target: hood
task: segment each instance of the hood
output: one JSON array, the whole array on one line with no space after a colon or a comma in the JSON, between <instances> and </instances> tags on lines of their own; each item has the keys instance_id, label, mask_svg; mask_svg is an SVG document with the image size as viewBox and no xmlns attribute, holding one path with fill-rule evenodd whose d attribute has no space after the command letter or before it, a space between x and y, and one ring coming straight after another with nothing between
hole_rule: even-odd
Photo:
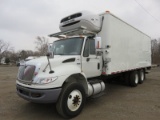
<instances>
[{"instance_id":1,"label":"hood","mask_svg":"<svg viewBox=\"0 0 160 120\"><path fill-rule=\"evenodd\" d=\"M55 55L54 58L49 58L49 59L51 66L51 70L53 71L51 74L50 67L48 65L48 61L46 56L41 57L28 61L25 63L23 64L26 66L20 66L19 71L18 78L24 82L32 82L32 79L34 82L32 83L39 83L36 81L39 81L41 79L48 78L52 78L57 77L61 80L65 80L68 76L72 74L79 73L81 72L80 60L80 56L79 55L73 56L65 56ZM65 77L63 76L67 77L65 79L61 79Z\"/></svg>"},{"instance_id":2,"label":"hood","mask_svg":"<svg viewBox=\"0 0 160 120\"><path fill-rule=\"evenodd\" d=\"M78 56L69 56L59 55L55 55L54 58L49 58L49 60L51 64L52 67L54 68L58 66L63 63L70 63L74 62L78 60L79 61L80 60L80 56L76 55ZM25 62L27 63L24 64L29 65L31 65L38 66L36 65L41 66L46 66L48 63L47 57L45 56L43 56L38 58Z\"/></svg>"}]
</instances>

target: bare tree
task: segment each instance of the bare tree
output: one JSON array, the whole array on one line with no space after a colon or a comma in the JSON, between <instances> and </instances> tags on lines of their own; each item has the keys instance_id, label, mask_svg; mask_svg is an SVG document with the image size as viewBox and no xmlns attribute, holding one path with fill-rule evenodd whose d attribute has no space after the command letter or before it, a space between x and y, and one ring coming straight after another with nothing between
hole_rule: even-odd
<instances>
[{"instance_id":1,"label":"bare tree","mask_svg":"<svg viewBox=\"0 0 160 120\"><path fill-rule=\"evenodd\" d=\"M160 64L160 38L159 40L155 39L151 41L152 45L151 43L152 47L152 63L155 64Z\"/></svg>"},{"instance_id":2,"label":"bare tree","mask_svg":"<svg viewBox=\"0 0 160 120\"><path fill-rule=\"evenodd\" d=\"M0 40L0 61L4 56L5 58L5 54L6 55L8 51L12 51L13 50L13 46L12 48L8 42L4 42L3 40Z\"/></svg>"},{"instance_id":3,"label":"bare tree","mask_svg":"<svg viewBox=\"0 0 160 120\"><path fill-rule=\"evenodd\" d=\"M11 62L13 63L17 63L15 62L19 60L19 53L17 52L12 51L9 57Z\"/></svg>"},{"instance_id":4,"label":"bare tree","mask_svg":"<svg viewBox=\"0 0 160 120\"><path fill-rule=\"evenodd\" d=\"M45 55L47 53L48 49L48 40L44 37L40 37L39 35L36 39L35 43L36 45L36 46L37 51L38 49L39 55Z\"/></svg>"}]
</instances>

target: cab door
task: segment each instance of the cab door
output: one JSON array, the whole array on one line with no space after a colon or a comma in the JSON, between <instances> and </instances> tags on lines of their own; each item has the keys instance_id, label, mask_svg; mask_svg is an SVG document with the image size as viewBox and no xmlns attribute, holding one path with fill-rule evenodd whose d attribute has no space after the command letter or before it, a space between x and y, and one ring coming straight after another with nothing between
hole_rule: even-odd
<instances>
[{"instance_id":1,"label":"cab door","mask_svg":"<svg viewBox=\"0 0 160 120\"><path fill-rule=\"evenodd\" d=\"M83 51L82 60L82 70L85 74L87 78L96 77L101 75L101 67L100 69L101 65L100 63L101 59L100 56L96 56L95 41L93 38L87 38L85 44Z\"/></svg>"}]
</instances>

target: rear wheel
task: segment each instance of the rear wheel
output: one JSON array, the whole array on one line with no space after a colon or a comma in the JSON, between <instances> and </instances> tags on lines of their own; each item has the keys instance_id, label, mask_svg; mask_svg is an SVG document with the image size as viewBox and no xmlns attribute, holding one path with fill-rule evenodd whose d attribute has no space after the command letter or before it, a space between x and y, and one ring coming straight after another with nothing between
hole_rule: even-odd
<instances>
[{"instance_id":1,"label":"rear wheel","mask_svg":"<svg viewBox=\"0 0 160 120\"><path fill-rule=\"evenodd\" d=\"M137 71L133 71L130 73L129 80L130 86L135 87L137 86L139 82L139 78L138 73Z\"/></svg>"},{"instance_id":2,"label":"rear wheel","mask_svg":"<svg viewBox=\"0 0 160 120\"><path fill-rule=\"evenodd\" d=\"M130 80L129 82L130 76L130 72L127 72L123 75L125 83L128 87L130 84Z\"/></svg>"},{"instance_id":3,"label":"rear wheel","mask_svg":"<svg viewBox=\"0 0 160 120\"><path fill-rule=\"evenodd\" d=\"M143 69L142 69L138 71L139 80L139 84L142 84L145 79L145 73Z\"/></svg>"},{"instance_id":4,"label":"rear wheel","mask_svg":"<svg viewBox=\"0 0 160 120\"><path fill-rule=\"evenodd\" d=\"M77 116L82 110L83 109L86 97L85 95L85 91L83 87L80 83L67 83L64 87L61 94L56 106L57 110L59 114L66 118L71 118Z\"/></svg>"}]
</instances>

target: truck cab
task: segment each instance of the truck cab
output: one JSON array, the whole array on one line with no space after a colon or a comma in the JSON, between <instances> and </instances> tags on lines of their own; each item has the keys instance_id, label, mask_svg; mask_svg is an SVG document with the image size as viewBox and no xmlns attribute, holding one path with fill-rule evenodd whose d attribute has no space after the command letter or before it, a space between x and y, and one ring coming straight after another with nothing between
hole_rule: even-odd
<instances>
[{"instance_id":1,"label":"truck cab","mask_svg":"<svg viewBox=\"0 0 160 120\"><path fill-rule=\"evenodd\" d=\"M77 60L77 65L80 67L81 71L83 71L86 77L89 78L99 76L101 75L100 61L100 57L96 55L95 42L95 41L94 37L70 37L72 38L63 39L56 41L53 44L51 52L55 53L54 54L54 56L58 56L57 55L62 57L65 56L76 56L79 57L75 60L79 59L79 63ZM76 59L73 58L65 62L72 62ZM88 69L93 68L90 70Z\"/></svg>"},{"instance_id":2,"label":"truck cab","mask_svg":"<svg viewBox=\"0 0 160 120\"><path fill-rule=\"evenodd\" d=\"M17 78L17 92L19 96L29 101L39 103L57 103L57 110L62 116L66 116L71 117L78 115L82 109L84 105L86 97L92 96L100 93L105 90L105 85L102 80L96 79L101 75L102 69L102 56L97 54L96 47L96 42L98 39L96 36L96 34L82 28L77 28L79 29L72 30L65 33L66 37L61 37L65 32L61 32L54 34L49 35L59 38L61 38L53 42L52 46L50 47L49 56L45 56L28 61L24 64L19 67L19 72ZM86 32L85 34L78 35L79 33L83 33ZM69 35L74 33L74 36ZM63 101L66 100L65 104Z\"/></svg>"}]
</instances>

